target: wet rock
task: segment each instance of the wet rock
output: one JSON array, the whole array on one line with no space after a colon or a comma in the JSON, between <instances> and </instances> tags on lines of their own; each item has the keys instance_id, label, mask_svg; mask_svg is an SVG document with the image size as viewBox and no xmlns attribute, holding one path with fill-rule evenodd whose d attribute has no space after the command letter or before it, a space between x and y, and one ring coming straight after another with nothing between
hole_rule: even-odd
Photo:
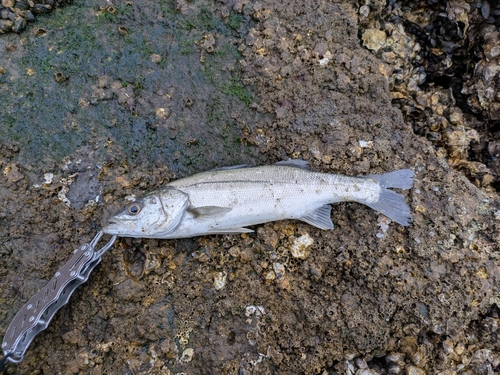
<instances>
[{"instance_id":1,"label":"wet rock","mask_svg":"<svg viewBox=\"0 0 500 375\"><path fill-rule=\"evenodd\" d=\"M213 34L211 33L210 33L203 36L203 40L202 47L205 51L209 53L213 53L215 49L215 38Z\"/></svg>"},{"instance_id":2,"label":"wet rock","mask_svg":"<svg viewBox=\"0 0 500 375\"><path fill-rule=\"evenodd\" d=\"M0 22L0 32L6 32L11 31L12 28L14 24L15 23L10 20L1 19Z\"/></svg>"},{"instance_id":3,"label":"wet rock","mask_svg":"<svg viewBox=\"0 0 500 375\"><path fill-rule=\"evenodd\" d=\"M409 365L405 367L405 374L408 375L425 375L426 373L424 370L412 365Z\"/></svg>"},{"instance_id":4,"label":"wet rock","mask_svg":"<svg viewBox=\"0 0 500 375\"><path fill-rule=\"evenodd\" d=\"M260 241L267 246L269 250L273 250L276 249L278 242L278 234L272 228L265 226L266 227L261 227L257 229L257 235Z\"/></svg>"},{"instance_id":5,"label":"wet rock","mask_svg":"<svg viewBox=\"0 0 500 375\"><path fill-rule=\"evenodd\" d=\"M34 7L32 7L32 11L37 14L41 14L48 13L52 10L52 6L49 4L34 4Z\"/></svg>"},{"instance_id":6,"label":"wet rock","mask_svg":"<svg viewBox=\"0 0 500 375\"><path fill-rule=\"evenodd\" d=\"M72 207L78 208L82 208L87 204L92 201L95 203L99 201L99 198L101 186L97 178L97 173L94 171L88 171L79 173L69 187L69 191L67 197L71 201Z\"/></svg>"},{"instance_id":7,"label":"wet rock","mask_svg":"<svg viewBox=\"0 0 500 375\"><path fill-rule=\"evenodd\" d=\"M70 344L74 345L79 344L77 345L81 346L85 345L86 341L84 336L81 331L75 330L65 332L62 336L63 341Z\"/></svg>"},{"instance_id":8,"label":"wet rock","mask_svg":"<svg viewBox=\"0 0 500 375\"><path fill-rule=\"evenodd\" d=\"M374 370L365 368L365 369L358 370L356 373L356 375L379 375L379 372L378 372Z\"/></svg>"},{"instance_id":9,"label":"wet rock","mask_svg":"<svg viewBox=\"0 0 500 375\"><path fill-rule=\"evenodd\" d=\"M463 1L443 4L436 3L426 7L421 7L417 4L405 4L402 8L394 7L390 13L395 21L403 10L405 22L401 25L385 24L385 30L388 34L387 44L393 51L381 54L385 61L394 65L395 76L393 95L395 99L412 96L418 104L407 112L409 116L415 118L414 124L419 124L416 130L419 135L425 133L428 139L437 145L442 142L441 129L428 131L420 127L422 113L427 113L426 118L430 118L428 110L420 107L421 102L420 98L429 87L437 88L444 87L452 101L445 105L431 106L433 114L447 117L447 111L453 112L453 106L460 107L463 113L473 112L494 121L498 118L500 109L495 96L498 91L497 78L499 48L498 29L492 24L498 21L498 7L492 8L484 1L486 12L489 16L486 23L482 13L484 3L480 2L474 5ZM477 162L485 164L487 168L493 168L494 162L478 151L468 154L458 165L456 160L451 162L455 166L470 162ZM467 127L475 126L476 130L484 132L483 138L488 138L490 130L481 126L479 121L471 121L470 117L461 122ZM476 184L489 184L482 181L482 177L473 172L467 175ZM399 63L397 58L405 56L413 61L412 67L405 66L402 59ZM479 140L476 150L485 148L484 142ZM490 183L495 185L497 178L492 175ZM364 22L368 28L373 20ZM473 61L468 58L473 55L478 57ZM405 82L402 86L398 82Z\"/></svg>"},{"instance_id":10,"label":"wet rock","mask_svg":"<svg viewBox=\"0 0 500 375\"><path fill-rule=\"evenodd\" d=\"M9 13L11 13L9 9L5 8L4 8L0 10L0 18L3 19L9 19Z\"/></svg>"},{"instance_id":11,"label":"wet rock","mask_svg":"<svg viewBox=\"0 0 500 375\"><path fill-rule=\"evenodd\" d=\"M3 174L10 183L15 183L23 179L25 177L24 176L19 169L15 164L8 164L10 165L6 165L3 169Z\"/></svg>"},{"instance_id":12,"label":"wet rock","mask_svg":"<svg viewBox=\"0 0 500 375\"><path fill-rule=\"evenodd\" d=\"M143 298L145 294L145 290L144 286L136 283L131 279L127 279L120 283L119 283L115 291L116 291L117 297L124 301L139 302Z\"/></svg>"},{"instance_id":13,"label":"wet rock","mask_svg":"<svg viewBox=\"0 0 500 375\"><path fill-rule=\"evenodd\" d=\"M17 9L24 10L28 10L29 8L29 6L27 2L23 1L16 1L15 4L15 8Z\"/></svg>"},{"instance_id":14,"label":"wet rock","mask_svg":"<svg viewBox=\"0 0 500 375\"><path fill-rule=\"evenodd\" d=\"M34 22L35 20L35 18L33 14L30 10L26 10L23 15L24 19L28 22Z\"/></svg>"}]
</instances>

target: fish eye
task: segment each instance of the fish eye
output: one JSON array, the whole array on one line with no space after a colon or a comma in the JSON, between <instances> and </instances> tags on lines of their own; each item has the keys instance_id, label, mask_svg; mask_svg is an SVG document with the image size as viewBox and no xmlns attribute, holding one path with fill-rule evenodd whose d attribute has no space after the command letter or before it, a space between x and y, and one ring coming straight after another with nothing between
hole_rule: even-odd
<instances>
[{"instance_id":1,"label":"fish eye","mask_svg":"<svg viewBox=\"0 0 500 375\"><path fill-rule=\"evenodd\" d=\"M135 215L136 215L140 212L142 208L140 204L136 202L135 202L133 203L132 203L127 206L127 210L130 214Z\"/></svg>"}]
</instances>

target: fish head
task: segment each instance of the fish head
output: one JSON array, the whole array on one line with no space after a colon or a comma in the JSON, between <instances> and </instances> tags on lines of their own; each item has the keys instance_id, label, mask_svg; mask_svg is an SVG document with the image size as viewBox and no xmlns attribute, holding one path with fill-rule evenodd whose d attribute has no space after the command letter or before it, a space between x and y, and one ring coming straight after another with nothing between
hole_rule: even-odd
<instances>
[{"instance_id":1,"label":"fish head","mask_svg":"<svg viewBox=\"0 0 500 375\"><path fill-rule=\"evenodd\" d=\"M103 221L103 231L105 233L127 237L146 238L161 238L175 230L181 221L189 204L189 197L182 191L170 187L166 187L144 196L128 204L115 213L109 215Z\"/></svg>"}]
</instances>

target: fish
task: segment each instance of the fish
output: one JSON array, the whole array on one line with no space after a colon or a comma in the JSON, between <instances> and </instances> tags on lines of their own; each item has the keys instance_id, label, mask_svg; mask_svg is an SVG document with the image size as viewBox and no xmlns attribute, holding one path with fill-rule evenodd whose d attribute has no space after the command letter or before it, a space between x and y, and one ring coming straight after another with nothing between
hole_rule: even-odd
<instances>
[{"instance_id":1,"label":"fish","mask_svg":"<svg viewBox=\"0 0 500 375\"><path fill-rule=\"evenodd\" d=\"M244 165L221 168L200 173L170 182L121 208L118 212L109 215L103 222L104 233L126 237L167 239L184 238L215 234L249 233L254 231L248 227L278 220L297 219L324 230L332 230L334 226L331 217L331 204L339 202L357 202L365 205L386 216L390 219L404 226L410 225L412 217L410 208L405 201L405 197L389 188L410 189L413 184L414 172L410 169L404 169L382 174L374 174L356 177L311 171L308 162L300 159L292 159L269 165L251 167Z\"/></svg>"}]
</instances>

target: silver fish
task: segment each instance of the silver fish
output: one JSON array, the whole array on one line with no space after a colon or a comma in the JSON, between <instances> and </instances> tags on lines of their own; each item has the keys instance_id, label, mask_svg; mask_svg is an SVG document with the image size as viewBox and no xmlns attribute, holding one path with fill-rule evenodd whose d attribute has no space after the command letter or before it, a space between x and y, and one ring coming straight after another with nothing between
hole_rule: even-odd
<instances>
[{"instance_id":1,"label":"silver fish","mask_svg":"<svg viewBox=\"0 0 500 375\"><path fill-rule=\"evenodd\" d=\"M297 219L321 229L334 229L330 216L332 203L348 201L358 202L366 205L404 226L408 226L411 219L410 207L405 203L404 197L388 188L411 189L413 182L414 171L405 169L383 174L358 177L351 177L310 171L308 163L302 160L288 160L271 165L255 167L240 166L224 168L205 172L171 182L131 203L114 215L104 220L103 231L109 234L128 237L165 239L194 237L209 234L248 233L253 231L245 227L267 222L286 219Z\"/></svg>"}]
</instances>

